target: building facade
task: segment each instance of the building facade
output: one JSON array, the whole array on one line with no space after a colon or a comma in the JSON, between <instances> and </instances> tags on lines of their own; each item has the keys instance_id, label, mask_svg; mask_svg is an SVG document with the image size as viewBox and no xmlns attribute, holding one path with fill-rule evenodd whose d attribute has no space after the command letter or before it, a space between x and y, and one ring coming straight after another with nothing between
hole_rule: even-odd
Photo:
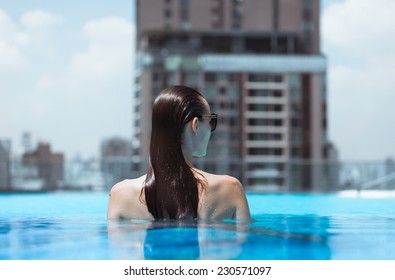
<instances>
[{"instance_id":1,"label":"building facade","mask_svg":"<svg viewBox=\"0 0 395 280\"><path fill-rule=\"evenodd\" d=\"M240 179L248 191L311 191L322 182L323 171L319 166L311 163L324 161L327 156L326 58L320 53L319 22L319 0L136 0L137 36L136 45L137 53L134 128L134 139L141 162L140 171L145 172L149 151L152 103L160 90L169 85L182 84L196 89L202 93L210 104L211 110L219 115L217 130L212 134L206 158L196 158L194 163L197 167L218 174L230 174Z\"/></svg>"},{"instance_id":2,"label":"building facade","mask_svg":"<svg viewBox=\"0 0 395 280\"><path fill-rule=\"evenodd\" d=\"M42 190L46 191L55 190L59 188L63 184L64 174L64 155L61 153L52 153L50 144L43 143L39 143L36 150L29 152L25 152L22 157L22 163L24 167L28 169L37 171L37 178L29 178L32 179L41 179L43 182ZM20 188L23 186L15 186L15 188Z\"/></svg>"},{"instance_id":3,"label":"building facade","mask_svg":"<svg viewBox=\"0 0 395 280\"><path fill-rule=\"evenodd\" d=\"M11 189L11 144L10 140L1 140L0 138L0 191L10 191Z\"/></svg>"},{"instance_id":4,"label":"building facade","mask_svg":"<svg viewBox=\"0 0 395 280\"><path fill-rule=\"evenodd\" d=\"M114 184L125 179L136 177L137 173L136 175L132 170L136 169L134 159L132 155L132 149L131 144L129 140L115 137L102 141L101 148L101 171L105 178L105 184L107 188L111 188Z\"/></svg>"}]
</instances>

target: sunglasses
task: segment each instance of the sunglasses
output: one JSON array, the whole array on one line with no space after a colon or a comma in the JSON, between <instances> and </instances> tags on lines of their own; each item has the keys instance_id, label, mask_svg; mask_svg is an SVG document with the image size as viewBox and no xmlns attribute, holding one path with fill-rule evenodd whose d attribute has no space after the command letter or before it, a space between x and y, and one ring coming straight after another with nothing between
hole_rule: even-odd
<instances>
[{"instance_id":1,"label":"sunglasses","mask_svg":"<svg viewBox=\"0 0 395 280\"><path fill-rule=\"evenodd\" d=\"M217 123L218 115L214 113L213 113L209 115L204 115L197 117L200 119L210 119L209 124L210 124L211 132L212 132L216 129Z\"/></svg>"}]
</instances>

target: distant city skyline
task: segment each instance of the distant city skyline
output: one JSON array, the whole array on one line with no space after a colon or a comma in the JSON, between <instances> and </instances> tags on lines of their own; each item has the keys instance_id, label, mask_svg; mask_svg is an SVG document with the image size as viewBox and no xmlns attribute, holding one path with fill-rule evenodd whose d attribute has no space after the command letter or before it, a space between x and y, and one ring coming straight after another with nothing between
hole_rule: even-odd
<instances>
[{"instance_id":1,"label":"distant city skyline","mask_svg":"<svg viewBox=\"0 0 395 280\"><path fill-rule=\"evenodd\" d=\"M100 144L103 139L115 136L130 138L132 134L130 117L132 113L131 99L134 56L134 1L122 0L111 3L107 1L78 1L56 2L47 0L23 1L15 2L0 0L0 139L11 139L14 154L22 150L22 136L24 132L31 132L33 141L49 142L54 150L65 153L68 159L78 154L83 157L97 157L100 152ZM390 0L325 0L321 2L322 17L321 22L322 50L328 59L328 107L329 137L339 149L341 160L382 160L390 156L395 157L393 121L395 113L392 108L395 103L395 86L390 78L395 67L394 39L388 35L395 32L395 19L391 13L395 7L395 2Z\"/></svg>"}]
</instances>

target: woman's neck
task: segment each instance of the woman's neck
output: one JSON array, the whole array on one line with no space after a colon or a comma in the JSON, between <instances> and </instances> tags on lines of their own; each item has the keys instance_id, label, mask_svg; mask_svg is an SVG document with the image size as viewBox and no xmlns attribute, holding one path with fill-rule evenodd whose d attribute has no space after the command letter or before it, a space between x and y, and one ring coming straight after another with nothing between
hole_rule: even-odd
<instances>
[{"instance_id":1,"label":"woman's neck","mask_svg":"<svg viewBox=\"0 0 395 280\"><path fill-rule=\"evenodd\" d=\"M191 167L193 167L192 162L192 153L188 151L188 149L183 148L182 150L185 162Z\"/></svg>"}]
</instances>

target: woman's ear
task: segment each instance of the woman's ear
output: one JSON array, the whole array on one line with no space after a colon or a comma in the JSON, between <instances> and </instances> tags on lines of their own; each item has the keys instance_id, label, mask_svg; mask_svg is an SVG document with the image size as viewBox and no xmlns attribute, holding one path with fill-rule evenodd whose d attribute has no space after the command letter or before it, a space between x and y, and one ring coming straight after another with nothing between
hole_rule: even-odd
<instances>
[{"instance_id":1,"label":"woman's ear","mask_svg":"<svg viewBox=\"0 0 395 280\"><path fill-rule=\"evenodd\" d=\"M198 119L196 116L191 122L191 126L192 130L195 135L197 134L198 126Z\"/></svg>"}]
</instances>

